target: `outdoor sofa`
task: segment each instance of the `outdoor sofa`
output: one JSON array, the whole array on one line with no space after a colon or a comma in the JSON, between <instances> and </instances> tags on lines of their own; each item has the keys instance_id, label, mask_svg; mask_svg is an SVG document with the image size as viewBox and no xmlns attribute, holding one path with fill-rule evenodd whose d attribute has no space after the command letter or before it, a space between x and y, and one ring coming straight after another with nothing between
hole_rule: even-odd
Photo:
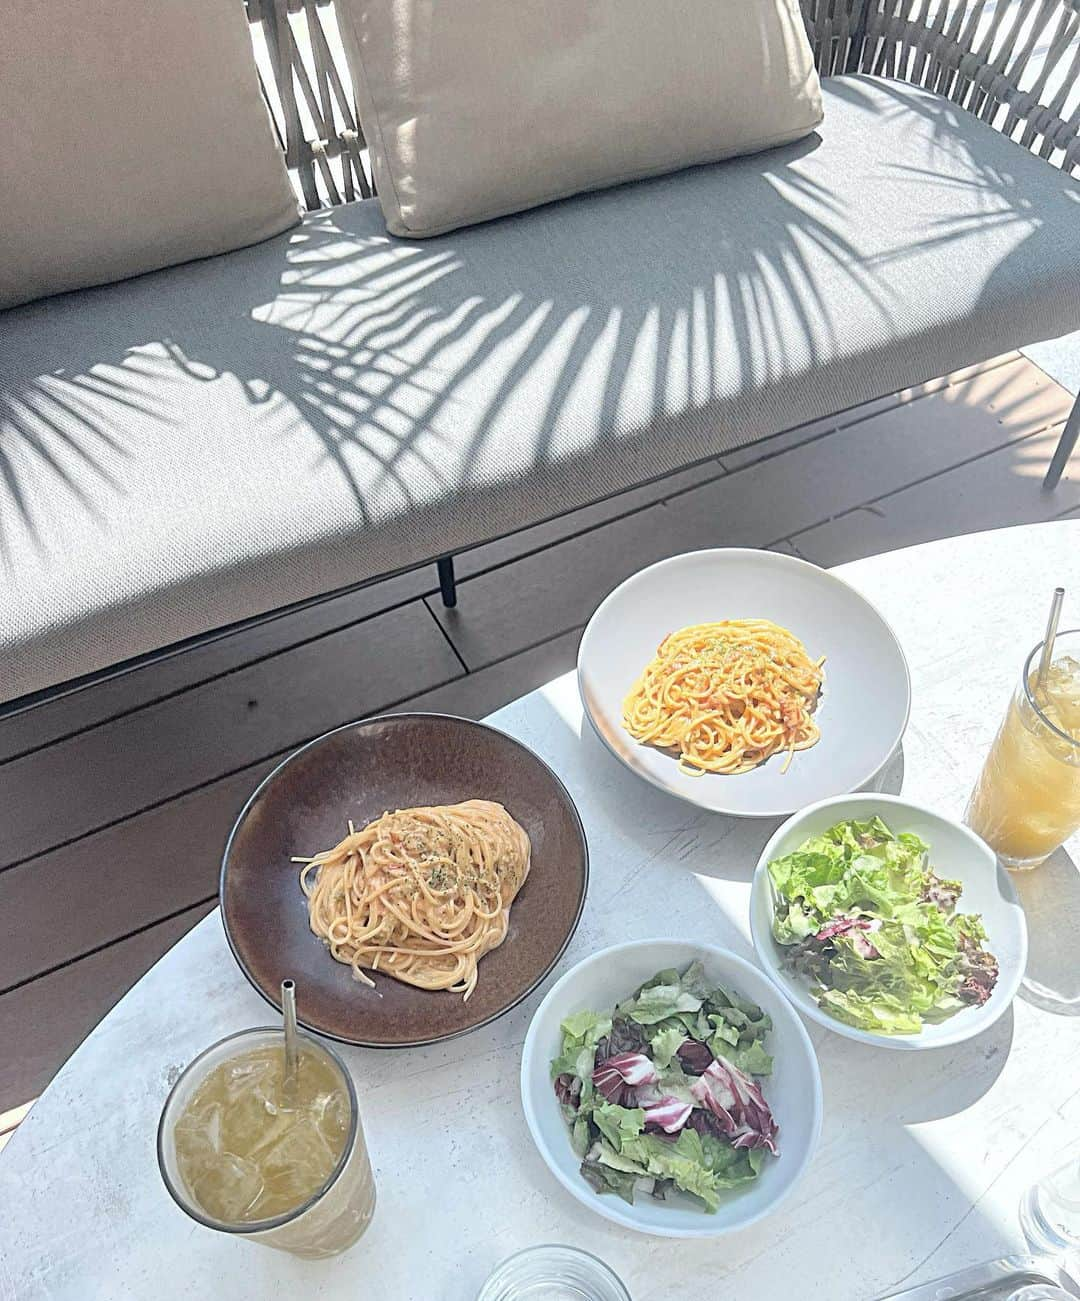
<instances>
[{"instance_id":1,"label":"outdoor sofa","mask_svg":"<svg viewBox=\"0 0 1080 1301\"><path fill-rule=\"evenodd\" d=\"M402 570L439 560L445 599L453 601L453 554L796 426L1014 348L1080 329L1080 0L803 0L804 17L823 82L825 121L819 133L777 149L580 196L427 240L389 236L372 189L347 69L333 58L334 0L247 0L264 88L309 212L293 230L237 251L0 312L0 700L10 712L176 648ZM1054 486L1080 428L1077 404L1046 482Z\"/></svg>"}]
</instances>

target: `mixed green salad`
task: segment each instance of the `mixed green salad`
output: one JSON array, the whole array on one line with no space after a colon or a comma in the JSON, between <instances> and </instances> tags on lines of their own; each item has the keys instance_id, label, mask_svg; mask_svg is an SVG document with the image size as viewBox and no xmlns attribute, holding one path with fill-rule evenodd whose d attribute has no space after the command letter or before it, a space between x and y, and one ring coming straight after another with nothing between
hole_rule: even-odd
<instances>
[{"instance_id":1,"label":"mixed green salad","mask_svg":"<svg viewBox=\"0 0 1080 1301\"><path fill-rule=\"evenodd\" d=\"M728 989L710 983L700 962L693 962L683 973L671 968L658 973L610 1012L579 1011L562 1022L562 1053L550 1063L554 1089L570 1129L584 1179L599 1193L614 1193L632 1204L638 1191L663 1201L675 1189L694 1195L710 1213L718 1209L722 1192L755 1180L768 1153L776 1154L778 1129L755 1077L770 1075L773 1065L764 1043L772 1022L761 1008Z\"/></svg>"},{"instance_id":2,"label":"mixed green salad","mask_svg":"<svg viewBox=\"0 0 1080 1301\"><path fill-rule=\"evenodd\" d=\"M984 948L987 938L979 916L955 911L963 887L958 881L939 878L929 864L929 847L913 833L894 834L881 818L841 821L819 836L808 839L798 850L770 862L768 870L774 892L773 936L786 949L785 966L808 981L820 1007L841 1021L867 1031L892 1035L918 1033L926 1022L940 1022L968 1006L981 1006L990 996L998 977L998 961Z\"/></svg>"}]
</instances>

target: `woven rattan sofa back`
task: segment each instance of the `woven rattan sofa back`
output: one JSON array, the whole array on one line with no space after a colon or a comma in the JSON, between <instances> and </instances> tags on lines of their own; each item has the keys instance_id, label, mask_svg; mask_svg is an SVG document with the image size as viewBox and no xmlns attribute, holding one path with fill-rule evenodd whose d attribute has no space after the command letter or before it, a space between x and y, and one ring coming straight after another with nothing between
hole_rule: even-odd
<instances>
[{"instance_id":1,"label":"woven rattan sofa back","mask_svg":"<svg viewBox=\"0 0 1080 1301\"><path fill-rule=\"evenodd\" d=\"M904 80L940 93L1069 172L1080 168L1080 0L800 0L821 74L864 73ZM289 164L309 210L369 195L374 191L337 23L336 5L349 0L246 0L255 51L264 90Z\"/></svg>"}]
</instances>

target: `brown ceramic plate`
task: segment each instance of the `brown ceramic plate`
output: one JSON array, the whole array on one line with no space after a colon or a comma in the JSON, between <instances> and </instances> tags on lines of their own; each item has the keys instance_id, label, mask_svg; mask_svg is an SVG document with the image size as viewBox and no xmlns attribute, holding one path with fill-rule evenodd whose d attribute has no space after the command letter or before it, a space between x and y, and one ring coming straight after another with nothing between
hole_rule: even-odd
<instances>
[{"instance_id":1,"label":"brown ceramic plate","mask_svg":"<svg viewBox=\"0 0 1080 1301\"><path fill-rule=\"evenodd\" d=\"M535 990L562 955L581 917L588 878L587 844L579 815L565 787L545 763L520 742L490 726L451 716L416 713L379 717L342 727L307 744L274 769L248 800L227 842L221 876L221 906L227 939L244 974L269 1002L279 1007L281 980L292 977L297 983L298 1020L309 1029L344 1042L367 1047L411 1047L451 1038L492 1021ZM311 930L292 855L310 855L335 845L346 833L349 818L359 827L389 810L418 805L451 804L471 798L499 801L526 830L533 846L530 872L511 909L509 931L502 945L480 961L478 985L467 1003L450 991L424 991L377 973L375 990L353 979L350 968L334 960Z\"/></svg>"}]
</instances>

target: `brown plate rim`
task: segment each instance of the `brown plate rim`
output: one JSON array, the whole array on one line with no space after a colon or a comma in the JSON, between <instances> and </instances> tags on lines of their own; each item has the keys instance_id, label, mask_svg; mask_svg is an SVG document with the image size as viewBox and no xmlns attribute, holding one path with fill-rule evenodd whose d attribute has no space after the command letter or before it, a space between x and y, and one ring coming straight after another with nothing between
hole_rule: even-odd
<instances>
[{"instance_id":1,"label":"brown plate rim","mask_svg":"<svg viewBox=\"0 0 1080 1301\"><path fill-rule=\"evenodd\" d=\"M277 1011L281 1012L281 1005L257 983L241 956L231 933L225 903L225 883L233 841L253 804L262 792L294 759L338 733L364 728L375 724L413 719L440 719L495 733L529 755L541 765L565 800L578 831L582 848L582 879L575 915L560 946L547 965L531 983L506 1004L475 1024L435 1036L393 1043L351 1038L333 1032L298 1016L298 1025L329 1040L349 1046L389 1051L428 1046L458 1038L487 1026L519 1005L539 988L561 960L576 932L584 912L590 877L590 864L588 840L579 810L566 785L546 760L517 737L488 723L436 711L406 711L397 713L385 713L349 722L319 735L292 751L259 782L240 810L226 840L219 877L219 908L226 939L235 962L255 992Z\"/></svg>"}]
</instances>

